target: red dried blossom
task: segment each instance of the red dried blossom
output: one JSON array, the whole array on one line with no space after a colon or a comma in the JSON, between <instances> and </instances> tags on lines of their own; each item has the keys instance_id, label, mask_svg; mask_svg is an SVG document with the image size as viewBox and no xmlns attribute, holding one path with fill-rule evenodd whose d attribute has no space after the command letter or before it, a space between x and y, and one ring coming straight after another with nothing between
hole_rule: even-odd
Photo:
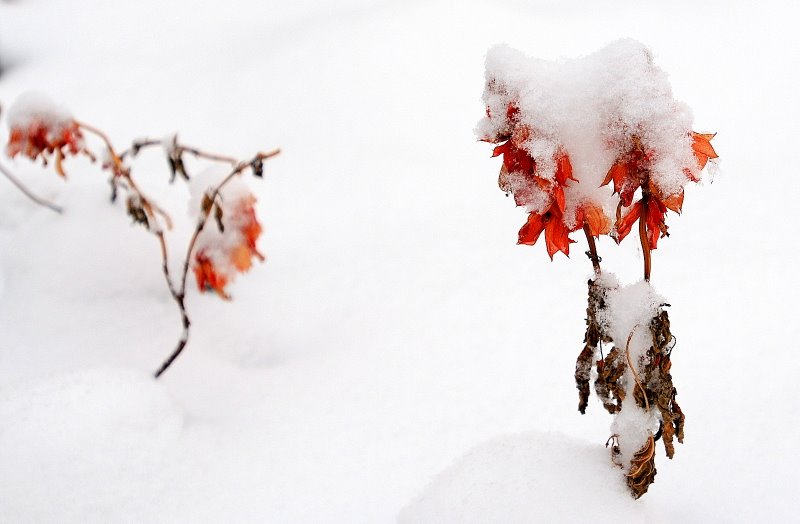
<instances>
[{"instance_id":1,"label":"red dried blossom","mask_svg":"<svg viewBox=\"0 0 800 524\"><path fill-rule=\"evenodd\" d=\"M264 258L255 245L263 229L256 217L254 206L256 199L251 193L241 196L232 206L225 206L225 212L219 205L215 205L219 227L210 238L203 239L195 255L193 267L198 287L202 291L213 291L226 300L230 298L224 287L235 278L236 273L243 273L250 269L254 258L262 262Z\"/></svg>"},{"instance_id":2,"label":"red dried blossom","mask_svg":"<svg viewBox=\"0 0 800 524\"><path fill-rule=\"evenodd\" d=\"M651 251L656 249L659 238L668 236L665 218L668 209L680 214L684 198L683 188L672 194L665 194L650 178L650 168L653 157L652 153L644 148L640 140L634 136L631 140L631 148L612 165L602 185L613 182L614 192L620 194L620 207L613 237L620 243L630 232L634 223L641 219L644 223L645 238ZM703 169L709 159L718 157L710 143L715 134L701 134L692 132L692 149L697 162L697 168ZM687 167L683 171L689 181L699 182L694 170ZM634 195L639 188L642 192L640 200L633 204ZM623 215L622 207L629 208Z\"/></svg>"},{"instance_id":3,"label":"red dried blossom","mask_svg":"<svg viewBox=\"0 0 800 524\"><path fill-rule=\"evenodd\" d=\"M6 149L7 154L11 157L21 154L33 160L41 158L44 164L48 163L50 157L54 156L56 172L63 177L65 173L62 166L62 160L68 155L75 155L85 150L83 136L78 123L71 119L63 120L33 116L23 124L19 124L11 127L9 139Z\"/></svg>"}]
</instances>

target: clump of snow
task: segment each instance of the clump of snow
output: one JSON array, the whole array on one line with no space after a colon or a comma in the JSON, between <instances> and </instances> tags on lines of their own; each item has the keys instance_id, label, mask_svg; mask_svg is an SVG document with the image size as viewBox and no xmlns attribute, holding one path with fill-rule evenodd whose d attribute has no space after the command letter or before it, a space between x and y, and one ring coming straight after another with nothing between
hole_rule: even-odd
<instances>
[{"instance_id":1,"label":"clump of snow","mask_svg":"<svg viewBox=\"0 0 800 524\"><path fill-rule=\"evenodd\" d=\"M71 113L57 104L44 94L37 92L28 92L19 96L9 109L7 118L10 129L19 128L25 129L36 124L43 125L55 133L70 126L75 121Z\"/></svg>"},{"instance_id":2,"label":"clump of snow","mask_svg":"<svg viewBox=\"0 0 800 524\"><path fill-rule=\"evenodd\" d=\"M536 162L536 175L545 179L553 179L556 170L555 157L562 151L568 153L577 183L571 182L565 187L566 207L564 219L567 226L574 226L575 211L583 202L592 202L610 212L615 208L617 199L608 188L600 187L613 162L630 151L633 137L637 137L649 155L651 179L665 196L679 192L688 181L685 168L699 178L699 168L691 147L692 113L686 105L674 99L666 73L655 65L650 49L635 40L625 39L613 43L592 55L556 63L529 57L507 46L498 46L489 51L486 61L486 88L483 96L488 115L479 122L476 132L480 139L495 141L500 137L508 137L514 128L523 127L530 133L521 144Z\"/></svg>"},{"instance_id":3,"label":"clump of snow","mask_svg":"<svg viewBox=\"0 0 800 524\"><path fill-rule=\"evenodd\" d=\"M620 349L625 349L629 335L631 336L630 343L631 358L635 360L643 356L652 341L649 334L649 325L651 320L657 313L666 300L656 292L653 286L648 282L643 280L626 286L621 285L614 274L604 271L596 282L604 288L606 307L598 313L598 320ZM644 353L640 352L643 347Z\"/></svg>"},{"instance_id":4,"label":"clump of snow","mask_svg":"<svg viewBox=\"0 0 800 524\"><path fill-rule=\"evenodd\" d=\"M614 459L628 472L634 454L644 446L650 435L654 434L659 429L659 420L655 410L646 410L638 406L633 396L633 387L638 387L630 375L629 368L626 372L628 379L626 390L626 396L622 403L621 409L614 417L611 427L611 433L616 436L616 441L619 451L619 456Z\"/></svg>"}]
</instances>

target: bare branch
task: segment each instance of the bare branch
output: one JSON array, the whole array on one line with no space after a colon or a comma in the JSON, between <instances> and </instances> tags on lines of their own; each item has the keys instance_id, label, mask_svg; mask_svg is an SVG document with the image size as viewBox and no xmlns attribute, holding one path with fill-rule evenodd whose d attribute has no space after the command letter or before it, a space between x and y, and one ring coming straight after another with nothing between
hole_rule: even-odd
<instances>
[{"instance_id":1,"label":"bare branch","mask_svg":"<svg viewBox=\"0 0 800 524\"><path fill-rule=\"evenodd\" d=\"M0 164L0 172L10 181L26 196L35 203L47 208L59 214L63 213L63 208L60 207L35 194L29 189L7 168L2 164Z\"/></svg>"}]
</instances>

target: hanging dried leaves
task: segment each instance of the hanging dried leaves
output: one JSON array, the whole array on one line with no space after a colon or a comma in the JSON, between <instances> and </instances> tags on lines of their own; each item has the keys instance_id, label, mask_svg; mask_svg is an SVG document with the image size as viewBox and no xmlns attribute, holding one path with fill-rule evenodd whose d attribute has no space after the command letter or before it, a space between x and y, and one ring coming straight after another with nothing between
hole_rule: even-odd
<instances>
[{"instance_id":1,"label":"hanging dried leaves","mask_svg":"<svg viewBox=\"0 0 800 524\"><path fill-rule=\"evenodd\" d=\"M638 407L645 411L656 410L661 424L659 433L650 436L644 447L634 455L625 479L636 499L646 492L656 473L654 453L655 441L662 438L667 457L671 459L674 455L674 439L683 444L685 416L676 400L677 391L672 382L670 357L676 341L670 330L670 323L667 311L661 308L649 323L648 329L652 342L646 353L646 358L640 360L636 369L632 371L636 377L636 385L633 389L633 397ZM601 287L594 281L590 281L585 344L577 359L575 378L579 394L579 412L584 413L588 404L591 361L597 354L594 390L610 415L619 413L626 395L625 385L622 380L629 366L628 346L621 348L614 345L606 356L602 359L603 344L611 342L599 320L605 307L605 295ZM619 449L616 445L611 451L616 460L619 455ZM616 442L617 436L611 438Z\"/></svg>"},{"instance_id":2,"label":"hanging dried leaves","mask_svg":"<svg viewBox=\"0 0 800 524\"><path fill-rule=\"evenodd\" d=\"M575 375L576 386L579 391L579 411L584 415L588 404L592 366L595 358L602 350L601 342L610 341L598 319L598 313L605 308L605 299L603 288L594 280L588 280L588 301L586 322L587 327L584 339L584 347L577 359ZM601 381L605 385L605 380L599 379L605 369L612 370L614 356L607 369L603 359L597 361L598 371L598 378L595 383L596 389ZM603 389L603 393L598 392L598 397L608 398L608 389Z\"/></svg>"},{"instance_id":3,"label":"hanging dried leaves","mask_svg":"<svg viewBox=\"0 0 800 524\"><path fill-rule=\"evenodd\" d=\"M647 404L658 409L662 421L661 432L667 456L672 459L674 452L673 438L677 437L679 443L683 443L684 433L684 415L676 400L677 390L674 386L670 372L671 366L670 354L675 345L675 339L670 330L670 323L667 311L663 310L650 322L650 332L652 336L652 345L647 354L648 363L641 367L643 373L642 380L647 398ZM644 393L637 389L635 396L640 406L644 403Z\"/></svg>"}]
</instances>

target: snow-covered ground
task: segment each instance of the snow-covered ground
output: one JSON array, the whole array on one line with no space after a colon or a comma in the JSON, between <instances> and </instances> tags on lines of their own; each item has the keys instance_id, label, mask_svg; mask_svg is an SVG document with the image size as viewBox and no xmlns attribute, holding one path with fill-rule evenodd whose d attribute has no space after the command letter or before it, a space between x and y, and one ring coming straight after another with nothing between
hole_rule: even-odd
<instances>
[{"instance_id":1,"label":"snow-covered ground","mask_svg":"<svg viewBox=\"0 0 800 524\"><path fill-rule=\"evenodd\" d=\"M33 204L0 178L0 522L555 522L784 522L797 519L800 460L796 447L799 413L795 401L798 247L794 240L800 181L790 158L799 135L796 20L800 9L790 2L607 2L366 2L200 2L21 0L0 4L0 101L7 107L19 94L33 89L49 94L82 119L106 129L121 147L142 135L161 136L177 131L185 142L242 157L280 145L284 153L267 163L265 180L249 180L265 231L258 245L269 259L235 282L232 303L192 291L187 303L194 322L190 346L158 383L149 377L180 336L179 316L164 286L157 243L109 202L106 176L82 160L67 161L68 182L21 159L10 164L30 187L68 209L61 217ZM548 60L585 55L622 36L650 45L658 65L668 72L676 96L693 107L697 131L715 131L723 172L710 184L688 188L683 216L670 216L670 235L654 254L653 284L672 303L673 374L687 419L686 440L669 462L659 447L657 480L643 499L632 501L603 449L611 419L593 398L586 416L579 415L572 373L584 330L585 288L591 267L579 243L571 257L550 262L542 246L515 246L524 215L496 186L499 162L472 132L481 115L486 49L501 42ZM160 151L143 152L134 167L143 185L179 220L170 245L177 257L191 228L186 187L170 184ZM635 241L615 250L606 237L598 245L605 262L627 283L639 278L640 260Z\"/></svg>"}]
</instances>

